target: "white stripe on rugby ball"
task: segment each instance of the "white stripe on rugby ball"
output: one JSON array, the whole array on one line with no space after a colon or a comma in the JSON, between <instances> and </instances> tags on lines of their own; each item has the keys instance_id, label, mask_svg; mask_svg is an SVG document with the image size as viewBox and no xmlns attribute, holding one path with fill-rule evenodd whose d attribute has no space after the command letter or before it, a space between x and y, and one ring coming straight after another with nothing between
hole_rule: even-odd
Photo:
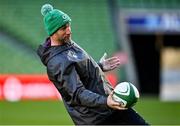
<instances>
[{"instance_id":1,"label":"white stripe on rugby ball","mask_svg":"<svg viewBox=\"0 0 180 126\"><path fill-rule=\"evenodd\" d=\"M127 96L130 95L130 86L128 82L123 82L119 84L115 87L114 92L116 92L118 94Z\"/></svg>"}]
</instances>

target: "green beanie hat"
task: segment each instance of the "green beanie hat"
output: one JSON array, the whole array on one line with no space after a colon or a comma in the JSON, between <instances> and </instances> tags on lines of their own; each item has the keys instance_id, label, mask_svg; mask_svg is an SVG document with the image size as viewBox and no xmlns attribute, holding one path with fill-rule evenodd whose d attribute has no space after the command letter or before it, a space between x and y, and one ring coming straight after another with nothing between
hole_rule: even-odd
<instances>
[{"instance_id":1,"label":"green beanie hat","mask_svg":"<svg viewBox=\"0 0 180 126\"><path fill-rule=\"evenodd\" d=\"M53 9L53 6L49 4L44 4L41 9L41 13L44 17L44 18L43 22L44 20L45 29L50 37L53 33L54 33L60 28L67 23L71 22L71 18L68 15L61 11L57 9Z\"/></svg>"}]
</instances>

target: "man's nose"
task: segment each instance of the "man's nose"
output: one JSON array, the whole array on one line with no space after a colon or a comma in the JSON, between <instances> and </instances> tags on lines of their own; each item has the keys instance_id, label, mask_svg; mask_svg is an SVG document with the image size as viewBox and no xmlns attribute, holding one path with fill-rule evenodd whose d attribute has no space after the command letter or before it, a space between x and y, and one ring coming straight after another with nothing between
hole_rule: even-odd
<instances>
[{"instance_id":1,"label":"man's nose","mask_svg":"<svg viewBox=\"0 0 180 126\"><path fill-rule=\"evenodd\" d=\"M66 29L66 34L71 34L71 29L69 25Z\"/></svg>"}]
</instances>

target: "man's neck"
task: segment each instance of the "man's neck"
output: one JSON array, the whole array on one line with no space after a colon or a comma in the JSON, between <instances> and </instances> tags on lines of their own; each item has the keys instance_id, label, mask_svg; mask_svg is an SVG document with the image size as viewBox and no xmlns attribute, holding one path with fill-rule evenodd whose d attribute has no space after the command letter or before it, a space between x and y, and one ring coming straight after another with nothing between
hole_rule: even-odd
<instances>
[{"instance_id":1,"label":"man's neck","mask_svg":"<svg viewBox=\"0 0 180 126\"><path fill-rule=\"evenodd\" d=\"M62 45L62 43L58 41L56 41L51 38L50 37L51 42L51 46L57 46Z\"/></svg>"}]
</instances>

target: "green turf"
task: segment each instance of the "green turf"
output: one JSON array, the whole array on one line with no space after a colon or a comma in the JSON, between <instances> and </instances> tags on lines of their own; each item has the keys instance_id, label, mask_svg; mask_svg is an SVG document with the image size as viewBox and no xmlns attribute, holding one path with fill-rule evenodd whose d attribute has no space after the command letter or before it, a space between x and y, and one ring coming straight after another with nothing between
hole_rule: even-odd
<instances>
[{"instance_id":1,"label":"green turf","mask_svg":"<svg viewBox=\"0 0 180 126\"><path fill-rule=\"evenodd\" d=\"M63 103L59 101L38 101L34 102L30 101L16 102L12 103L8 102L2 102L1 100L0 105L0 125L5 124L12 124L21 125L19 124L28 125L59 125L72 125L73 123L65 109ZM161 102L156 98L142 97L138 102L135 107L135 108L150 124L157 125L165 125L180 124L180 102Z\"/></svg>"},{"instance_id":2,"label":"green turf","mask_svg":"<svg viewBox=\"0 0 180 126\"><path fill-rule=\"evenodd\" d=\"M0 124L8 124L13 125L11 124L21 125L19 124L28 125L56 125L60 124L64 125L66 124L70 125L73 124L62 103L63 102L55 101L38 101L34 102L30 101L25 101L21 102L16 102L12 103L8 102L0 102Z\"/></svg>"},{"instance_id":3,"label":"green turf","mask_svg":"<svg viewBox=\"0 0 180 126\"><path fill-rule=\"evenodd\" d=\"M138 112L138 113L142 114L147 121L151 124L158 125L169 125L180 124L180 102L162 102L157 99L156 99L152 97L147 97L143 98L140 98L140 99L135 107L135 108Z\"/></svg>"}]
</instances>

